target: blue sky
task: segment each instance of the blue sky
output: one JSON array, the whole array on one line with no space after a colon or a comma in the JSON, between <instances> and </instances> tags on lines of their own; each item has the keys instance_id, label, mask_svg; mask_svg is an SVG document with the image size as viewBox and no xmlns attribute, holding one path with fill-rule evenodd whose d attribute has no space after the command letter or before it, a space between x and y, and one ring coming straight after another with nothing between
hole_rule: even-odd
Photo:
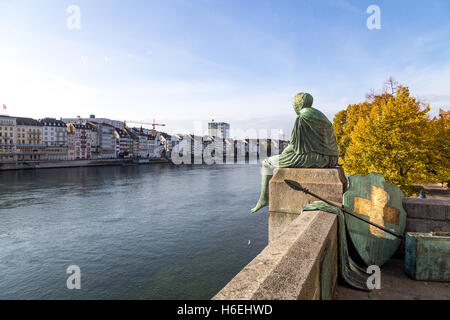
<instances>
[{"instance_id":1,"label":"blue sky","mask_svg":"<svg viewBox=\"0 0 450 320\"><path fill-rule=\"evenodd\" d=\"M234 129L283 129L288 136L295 118L291 102L296 92L307 91L315 97L315 107L321 110L332 120L334 114L352 103L362 101L370 89L379 89L390 75L411 88L412 93L431 105L431 116L437 115L439 107L450 107L450 2L446 0L420 1L349 1L345 0L283 1L179 0L175 1L61 0L0 0L0 104L6 103L8 115L39 117L67 117L95 115L114 119L149 120L155 118L168 124L168 132L191 130L196 122L205 123L211 119L230 122ZM381 30L370 30L366 27L367 7L374 4L381 8ZM81 30L69 30L66 22L69 15L66 11L70 4L81 8Z\"/></svg>"}]
</instances>

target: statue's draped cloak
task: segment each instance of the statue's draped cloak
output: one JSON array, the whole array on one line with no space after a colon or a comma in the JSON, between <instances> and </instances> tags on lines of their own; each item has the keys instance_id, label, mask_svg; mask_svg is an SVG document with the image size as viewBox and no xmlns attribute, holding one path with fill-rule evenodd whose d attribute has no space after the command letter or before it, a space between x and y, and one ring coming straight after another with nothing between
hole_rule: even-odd
<instances>
[{"instance_id":1,"label":"statue's draped cloak","mask_svg":"<svg viewBox=\"0 0 450 320\"><path fill-rule=\"evenodd\" d=\"M336 166L338 159L338 150L334 131L331 123L321 111L307 106L312 103L312 96L310 101L306 97L296 105L295 109L298 114L292 133L289 146L279 155L266 159L266 166L270 168L327 168Z\"/></svg>"},{"instance_id":2,"label":"statue's draped cloak","mask_svg":"<svg viewBox=\"0 0 450 320\"><path fill-rule=\"evenodd\" d=\"M355 263L352 259L349 254L347 242L347 233L344 213L338 208L321 201L317 201L309 204L302 209L302 212L307 211L314 211L318 210L335 214L338 216L338 256L339 270L342 277L346 283L355 288L360 289L368 292L367 281L370 275L366 273L366 271Z\"/></svg>"},{"instance_id":3,"label":"statue's draped cloak","mask_svg":"<svg viewBox=\"0 0 450 320\"><path fill-rule=\"evenodd\" d=\"M312 108L302 108L300 111L295 123L291 136L291 143L295 152L300 154L315 153L328 156L338 156L338 150L335 136L331 122L326 117L323 113L316 109Z\"/></svg>"}]
</instances>

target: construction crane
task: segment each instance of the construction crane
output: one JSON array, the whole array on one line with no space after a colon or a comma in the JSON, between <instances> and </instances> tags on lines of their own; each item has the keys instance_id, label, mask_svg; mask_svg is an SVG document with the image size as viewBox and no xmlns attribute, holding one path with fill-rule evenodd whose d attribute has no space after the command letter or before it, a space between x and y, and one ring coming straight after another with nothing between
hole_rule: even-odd
<instances>
[{"instance_id":1,"label":"construction crane","mask_svg":"<svg viewBox=\"0 0 450 320\"><path fill-rule=\"evenodd\" d=\"M140 121L138 121L124 120L125 123L130 123L144 125L151 125L153 128L153 130L156 130L156 126L166 127L166 124L162 124L156 123L156 121L157 120L153 119L153 123L146 122Z\"/></svg>"}]
</instances>

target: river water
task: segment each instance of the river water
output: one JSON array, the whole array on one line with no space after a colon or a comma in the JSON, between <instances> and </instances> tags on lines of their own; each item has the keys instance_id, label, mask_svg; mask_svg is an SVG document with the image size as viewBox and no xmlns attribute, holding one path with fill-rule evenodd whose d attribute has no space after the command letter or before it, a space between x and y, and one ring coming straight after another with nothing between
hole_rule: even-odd
<instances>
[{"instance_id":1,"label":"river water","mask_svg":"<svg viewBox=\"0 0 450 320\"><path fill-rule=\"evenodd\" d=\"M210 299L267 245L267 208L255 216L249 213L258 198L260 180L259 165L176 166L162 164L137 166L58 169L27 171L0 172L0 299ZM69 276L66 271L70 265L80 266L81 274L81 290L69 290L65 284Z\"/></svg>"}]
</instances>

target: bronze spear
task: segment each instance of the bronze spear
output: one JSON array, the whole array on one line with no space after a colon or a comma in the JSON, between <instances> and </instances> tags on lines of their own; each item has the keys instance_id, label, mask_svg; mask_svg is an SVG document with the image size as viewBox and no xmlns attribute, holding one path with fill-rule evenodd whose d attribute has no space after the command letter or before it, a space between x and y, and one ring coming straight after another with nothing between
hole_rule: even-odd
<instances>
[{"instance_id":1,"label":"bronze spear","mask_svg":"<svg viewBox=\"0 0 450 320\"><path fill-rule=\"evenodd\" d=\"M298 182L290 180L284 180L291 188L297 191L301 191L314 197L328 204L338 208L344 212L360 220L376 227L382 230L403 240L404 240L404 236L402 235L387 229L377 224L367 220L359 216L352 212L347 210L342 207L332 203L313 193L307 189L302 187Z\"/></svg>"}]
</instances>

